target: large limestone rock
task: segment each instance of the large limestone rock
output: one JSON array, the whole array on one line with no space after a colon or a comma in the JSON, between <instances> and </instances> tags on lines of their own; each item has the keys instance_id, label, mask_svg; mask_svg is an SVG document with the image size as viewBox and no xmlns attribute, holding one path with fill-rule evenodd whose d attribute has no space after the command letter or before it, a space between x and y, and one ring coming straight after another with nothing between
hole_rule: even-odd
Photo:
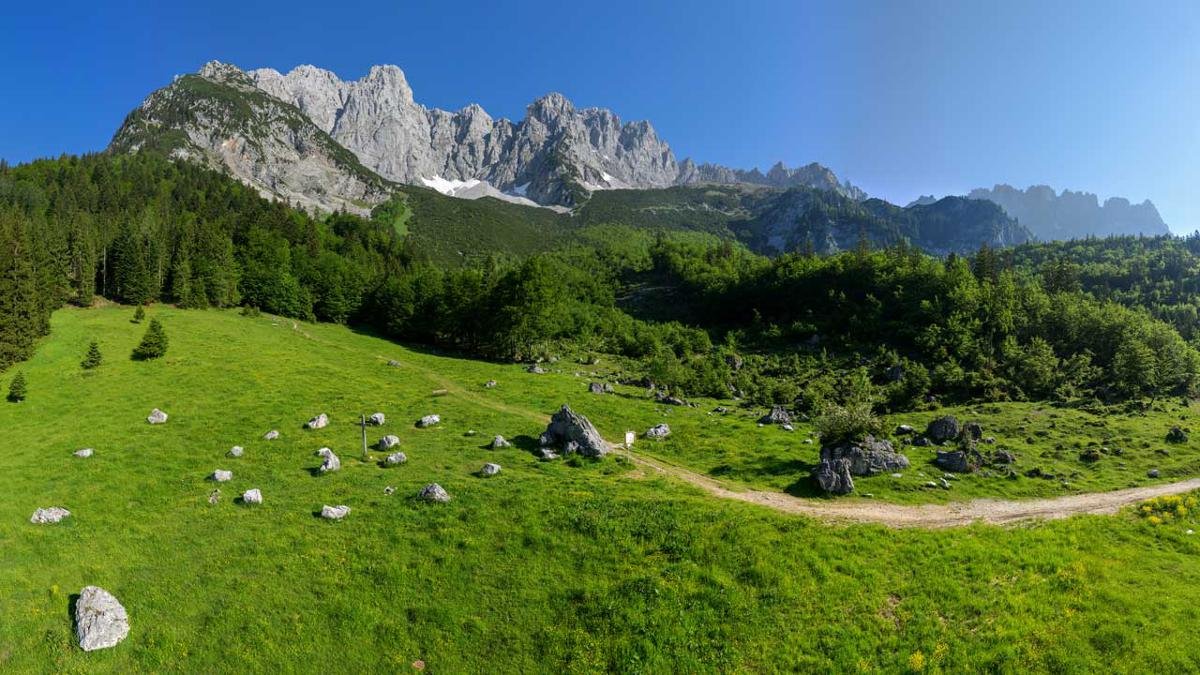
<instances>
[{"instance_id":1,"label":"large limestone rock","mask_svg":"<svg viewBox=\"0 0 1200 675\"><path fill-rule=\"evenodd\" d=\"M904 455L896 452L890 441L867 436L859 441L848 442L822 447L820 452L821 462L843 459L849 460L849 469L852 475L864 476L907 469L910 465L908 458Z\"/></svg>"},{"instance_id":2,"label":"large limestone rock","mask_svg":"<svg viewBox=\"0 0 1200 675\"><path fill-rule=\"evenodd\" d=\"M764 425L768 424L791 425L791 418L785 407L776 405L772 407L771 411L767 414L760 418L759 423Z\"/></svg>"},{"instance_id":3,"label":"large limestone rock","mask_svg":"<svg viewBox=\"0 0 1200 675\"><path fill-rule=\"evenodd\" d=\"M645 434L646 437L652 439L659 439L667 437L671 434L671 430L668 424L662 423L650 428Z\"/></svg>"},{"instance_id":4,"label":"large limestone rock","mask_svg":"<svg viewBox=\"0 0 1200 675\"><path fill-rule=\"evenodd\" d=\"M321 413L310 419L305 425L308 429L313 430L321 429L325 427L329 424L329 418L327 414Z\"/></svg>"},{"instance_id":5,"label":"large limestone rock","mask_svg":"<svg viewBox=\"0 0 1200 675\"><path fill-rule=\"evenodd\" d=\"M951 415L947 415L936 419L929 423L924 434L926 438L935 443L940 443L958 438L961 432L961 429L957 418Z\"/></svg>"},{"instance_id":6,"label":"large limestone rock","mask_svg":"<svg viewBox=\"0 0 1200 675\"><path fill-rule=\"evenodd\" d=\"M540 437L540 446L560 448L566 455L577 452L587 457L603 457L608 453L610 448L593 425L587 418L572 411L567 405L563 405L552 417L547 429Z\"/></svg>"},{"instance_id":7,"label":"large limestone rock","mask_svg":"<svg viewBox=\"0 0 1200 675\"><path fill-rule=\"evenodd\" d=\"M451 499L450 495L437 483L433 483L424 487L418 494L419 498L426 501L441 503L449 502Z\"/></svg>"},{"instance_id":8,"label":"large limestone rock","mask_svg":"<svg viewBox=\"0 0 1200 675\"><path fill-rule=\"evenodd\" d=\"M324 505L321 510L320 515L323 519L339 520L345 517L350 511L350 507L343 505L332 506L328 505Z\"/></svg>"},{"instance_id":9,"label":"large limestone rock","mask_svg":"<svg viewBox=\"0 0 1200 675\"><path fill-rule=\"evenodd\" d=\"M269 441L277 440L281 434L276 430L269 430L263 437L264 440Z\"/></svg>"},{"instance_id":10,"label":"large limestone rock","mask_svg":"<svg viewBox=\"0 0 1200 675\"><path fill-rule=\"evenodd\" d=\"M425 428L434 426L440 423L440 415L436 414L431 414L422 417L417 421L416 426L420 428Z\"/></svg>"},{"instance_id":11,"label":"large limestone rock","mask_svg":"<svg viewBox=\"0 0 1200 675\"><path fill-rule=\"evenodd\" d=\"M330 448L324 447L316 451L316 455L322 457L323 461L318 470L321 473L326 473L336 471L340 469L340 459Z\"/></svg>"},{"instance_id":12,"label":"large limestone rock","mask_svg":"<svg viewBox=\"0 0 1200 675\"><path fill-rule=\"evenodd\" d=\"M380 426L384 424L386 419L384 414L381 412L376 412L370 416L367 420L369 424L376 426Z\"/></svg>"},{"instance_id":13,"label":"large limestone rock","mask_svg":"<svg viewBox=\"0 0 1200 675\"><path fill-rule=\"evenodd\" d=\"M147 418L148 423L154 425L167 423L168 415L160 409L154 408Z\"/></svg>"},{"instance_id":14,"label":"large limestone rock","mask_svg":"<svg viewBox=\"0 0 1200 675\"><path fill-rule=\"evenodd\" d=\"M262 494L260 489L256 488L245 491L242 496L243 503L249 505L257 505L262 503L263 499Z\"/></svg>"},{"instance_id":15,"label":"large limestone rock","mask_svg":"<svg viewBox=\"0 0 1200 675\"><path fill-rule=\"evenodd\" d=\"M30 522L34 524L51 524L60 522L63 519L71 515L67 509L60 507L49 507L47 508L38 508L31 516Z\"/></svg>"},{"instance_id":16,"label":"large limestone rock","mask_svg":"<svg viewBox=\"0 0 1200 675\"><path fill-rule=\"evenodd\" d=\"M210 476L210 480L217 482L227 482L232 479L233 475L231 471L225 470L215 470Z\"/></svg>"},{"instance_id":17,"label":"large limestone rock","mask_svg":"<svg viewBox=\"0 0 1200 675\"><path fill-rule=\"evenodd\" d=\"M73 455L80 458L89 458L94 454L94 450L91 448L84 448L74 452Z\"/></svg>"},{"instance_id":18,"label":"large limestone rock","mask_svg":"<svg viewBox=\"0 0 1200 675\"><path fill-rule=\"evenodd\" d=\"M113 595L100 587L86 586L80 592L75 607L75 631L81 650L91 651L115 646L127 637L130 629L128 616L125 609Z\"/></svg>"},{"instance_id":19,"label":"large limestone rock","mask_svg":"<svg viewBox=\"0 0 1200 675\"><path fill-rule=\"evenodd\" d=\"M491 463L487 463L480 469L480 475L484 477L490 477L496 475L501 471L501 467L499 464Z\"/></svg>"},{"instance_id":20,"label":"large limestone rock","mask_svg":"<svg viewBox=\"0 0 1200 675\"><path fill-rule=\"evenodd\" d=\"M407 458L405 452L396 452L389 455L385 458L385 465L390 466L396 466L407 462Z\"/></svg>"},{"instance_id":21,"label":"large limestone rock","mask_svg":"<svg viewBox=\"0 0 1200 675\"><path fill-rule=\"evenodd\" d=\"M234 446L227 452L227 456L234 458L238 458L242 457L244 453L244 449L240 446Z\"/></svg>"},{"instance_id":22,"label":"large limestone rock","mask_svg":"<svg viewBox=\"0 0 1200 675\"><path fill-rule=\"evenodd\" d=\"M854 490L854 484L850 469L851 463L849 459L843 458L829 461L822 461L818 466L814 474L816 480L821 489L828 493L835 494L848 494Z\"/></svg>"},{"instance_id":23,"label":"large limestone rock","mask_svg":"<svg viewBox=\"0 0 1200 675\"><path fill-rule=\"evenodd\" d=\"M400 439L394 435L386 435L380 439L377 445L380 450L385 451L400 444Z\"/></svg>"},{"instance_id":24,"label":"large limestone rock","mask_svg":"<svg viewBox=\"0 0 1200 675\"><path fill-rule=\"evenodd\" d=\"M496 435L493 439L490 445L490 449L501 449L511 447L511 443L507 440L501 435Z\"/></svg>"}]
</instances>

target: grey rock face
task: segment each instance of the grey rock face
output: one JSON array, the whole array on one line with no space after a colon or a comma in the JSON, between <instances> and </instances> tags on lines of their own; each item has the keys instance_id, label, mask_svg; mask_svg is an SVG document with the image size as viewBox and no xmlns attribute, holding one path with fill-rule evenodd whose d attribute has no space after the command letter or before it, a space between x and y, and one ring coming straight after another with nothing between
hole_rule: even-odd
<instances>
[{"instance_id":1,"label":"grey rock face","mask_svg":"<svg viewBox=\"0 0 1200 675\"><path fill-rule=\"evenodd\" d=\"M276 430L272 430L263 435L263 439L268 441L277 440L281 434Z\"/></svg>"},{"instance_id":2,"label":"grey rock face","mask_svg":"<svg viewBox=\"0 0 1200 675\"><path fill-rule=\"evenodd\" d=\"M227 470L216 470L208 477L215 482L226 482L232 479L233 473Z\"/></svg>"},{"instance_id":3,"label":"grey rock face","mask_svg":"<svg viewBox=\"0 0 1200 675\"><path fill-rule=\"evenodd\" d=\"M868 436L859 441L822 447L820 453L821 464L843 459L849 461L849 470L852 475L866 476L882 473L889 473L908 468L910 464L906 456L896 452L889 441Z\"/></svg>"},{"instance_id":4,"label":"grey rock face","mask_svg":"<svg viewBox=\"0 0 1200 675\"><path fill-rule=\"evenodd\" d=\"M495 380L488 380L484 385L485 388L493 388L497 386L497 381Z\"/></svg>"},{"instance_id":5,"label":"grey rock face","mask_svg":"<svg viewBox=\"0 0 1200 675\"><path fill-rule=\"evenodd\" d=\"M814 477L821 489L828 493L835 494L848 494L854 490L854 483L850 469L851 463L849 459L841 458L821 462L814 473Z\"/></svg>"},{"instance_id":6,"label":"grey rock face","mask_svg":"<svg viewBox=\"0 0 1200 675\"><path fill-rule=\"evenodd\" d=\"M244 449L240 446L234 446L228 451L227 455L232 458L238 458L242 457L244 453Z\"/></svg>"},{"instance_id":7,"label":"grey rock face","mask_svg":"<svg viewBox=\"0 0 1200 675\"><path fill-rule=\"evenodd\" d=\"M605 394L604 384L597 382L591 382L588 386L589 392L593 394Z\"/></svg>"},{"instance_id":8,"label":"grey rock face","mask_svg":"<svg viewBox=\"0 0 1200 675\"><path fill-rule=\"evenodd\" d=\"M548 461L558 459L559 455L553 451L553 449L549 447L540 447L535 451L535 455L542 461Z\"/></svg>"},{"instance_id":9,"label":"grey rock face","mask_svg":"<svg viewBox=\"0 0 1200 675\"><path fill-rule=\"evenodd\" d=\"M578 452L587 457L603 457L609 452L609 446L587 418L572 411L567 405L563 405L551 418L549 425L541 437L541 445L561 448L566 453Z\"/></svg>"},{"instance_id":10,"label":"grey rock face","mask_svg":"<svg viewBox=\"0 0 1200 675\"><path fill-rule=\"evenodd\" d=\"M953 416L948 415L936 419L930 422L925 432L925 436L931 441L935 443L940 443L958 438L961 431L958 420Z\"/></svg>"},{"instance_id":11,"label":"grey rock face","mask_svg":"<svg viewBox=\"0 0 1200 675\"><path fill-rule=\"evenodd\" d=\"M94 450L91 448L84 448L74 452L73 455L80 458L89 458L94 454Z\"/></svg>"},{"instance_id":12,"label":"grey rock face","mask_svg":"<svg viewBox=\"0 0 1200 675\"><path fill-rule=\"evenodd\" d=\"M436 414L431 414L422 417L417 421L416 426L420 428L425 428L434 426L440 423L440 416Z\"/></svg>"},{"instance_id":13,"label":"grey rock face","mask_svg":"<svg viewBox=\"0 0 1200 675\"><path fill-rule=\"evenodd\" d=\"M967 194L970 199L991 201L1001 206L1006 213L1030 229L1041 240L1083 238L1087 236L1130 235L1158 236L1168 234L1169 230L1153 203L1147 200L1138 205L1122 198L1111 198L1101 204L1095 194L1065 190L1061 194L1049 186L1040 185L1021 190L1008 185L997 185L990 189L976 189Z\"/></svg>"},{"instance_id":14,"label":"grey rock face","mask_svg":"<svg viewBox=\"0 0 1200 675\"><path fill-rule=\"evenodd\" d=\"M309 430L319 430L329 425L329 418L327 414L321 413L310 419L305 425Z\"/></svg>"},{"instance_id":15,"label":"grey rock face","mask_svg":"<svg viewBox=\"0 0 1200 675\"><path fill-rule=\"evenodd\" d=\"M340 469L340 460L336 454L330 449L326 447L318 450L316 454L324 459L318 470L321 473L326 473L336 471Z\"/></svg>"},{"instance_id":16,"label":"grey rock face","mask_svg":"<svg viewBox=\"0 0 1200 675\"><path fill-rule=\"evenodd\" d=\"M67 509L60 507L49 507L47 508L38 508L31 516L30 522L34 524L51 524L60 522L63 519L71 515Z\"/></svg>"},{"instance_id":17,"label":"grey rock face","mask_svg":"<svg viewBox=\"0 0 1200 675\"><path fill-rule=\"evenodd\" d=\"M379 440L377 445L379 449L385 451L400 444L400 439L394 435L386 435Z\"/></svg>"},{"instance_id":18,"label":"grey rock face","mask_svg":"<svg viewBox=\"0 0 1200 675\"><path fill-rule=\"evenodd\" d=\"M407 460L406 454L402 452L397 452L389 455L385 458L385 464L388 466L396 466L405 463Z\"/></svg>"},{"instance_id":19,"label":"grey rock face","mask_svg":"<svg viewBox=\"0 0 1200 675\"><path fill-rule=\"evenodd\" d=\"M664 438L672 434L669 425L665 424L659 424L649 429L645 434L646 438L659 439Z\"/></svg>"},{"instance_id":20,"label":"grey rock face","mask_svg":"<svg viewBox=\"0 0 1200 675\"><path fill-rule=\"evenodd\" d=\"M168 419L168 415L164 412L156 408L155 407L147 418L148 423L153 425L166 423Z\"/></svg>"},{"instance_id":21,"label":"grey rock face","mask_svg":"<svg viewBox=\"0 0 1200 675\"><path fill-rule=\"evenodd\" d=\"M490 445L491 449L499 449L511 447L511 443L507 440L501 435L496 435L493 439Z\"/></svg>"},{"instance_id":22,"label":"grey rock face","mask_svg":"<svg viewBox=\"0 0 1200 675\"><path fill-rule=\"evenodd\" d=\"M490 477L498 474L501 470L501 466L494 463L486 463L480 471L480 475L486 477Z\"/></svg>"},{"instance_id":23,"label":"grey rock face","mask_svg":"<svg viewBox=\"0 0 1200 675\"><path fill-rule=\"evenodd\" d=\"M255 488L245 491L242 496L243 502L248 505L256 505L262 503L263 499L260 489Z\"/></svg>"},{"instance_id":24,"label":"grey rock face","mask_svg":"<svg viewBox=\"0 0 1200 675\"><path fill-rule=\"evenodd\" d=\"M538 364L533 364L526 368L526 372L533 374L545 374L546 371Z\"/></svg>"},{"instance_id":25,"label":"grey rock face","mask_svg":"<svg viewBox=\"0 0 1200 675\"><path fill-rule=\"evenodd\" d=\"M783 406L773 406L769 413L760 418L759 423L764 424L773 424L786 425L791 423L791 416Z\"/></svg>"},{"instance_id":26,"label":"grey rock face","mask_svg":"<svg viewBox=\"0 0 1200 675\"><path fill-rule=\"evenodd\" d=\"M445 503L451 500L450 496L438 483L433 483L424 487L418 494L419 498L428 501L440 503Z\"/></svg>"},{"instance_id":27,"label":"grey rock face","mask_svg":"<svg viewBox=\"0 0 1200 675\"><path fill-rule=\"evenodd\" d=\"M376 426L380 426L384 424L386 419L384 414L382 412L378 412L371 415L367 420L369 424Z\"/></svg>"},{"instance_id":28,"label":"grey rock face","mask_svg":"<svg viewBox=\"0 0 1200 675\"><path fill-rule=\"evenodd\" d=\"M81 589L75 608L75 631L81 650L90 651L113 647L125 639L128 635L130 628L127 612L118 600L109 592L96 586L88 586Z\"/></svg>"},{"instance_id":29,"label":"grey rock face","mask_svg":"<svg viewBox=\"0 0 1200 675\"><path fill-rule=\"evenodd\" d=\"M323 505L320 514L323 519L338 520L343 519L350 511L349 507L345 505L329 506L331 505Z\"/></svg>"}]
</instances>

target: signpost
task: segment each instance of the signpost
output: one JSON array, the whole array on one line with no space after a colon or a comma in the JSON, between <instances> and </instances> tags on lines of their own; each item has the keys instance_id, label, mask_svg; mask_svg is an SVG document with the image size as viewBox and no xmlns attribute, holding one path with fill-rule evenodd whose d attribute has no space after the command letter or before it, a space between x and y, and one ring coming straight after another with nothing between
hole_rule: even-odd
<instances>
[{"instance_id":1,"label":"signpost","mask_svg":"<svg viewBox=\"0 0 1200 675\"><path fill-rule=\"evenodd\" d=\"M362 457L365 462L369 459L368 454L367 431L366 432L367 424L367 419L364 413L360 417L361 438L362 446Z\"/></svg>"}]
</instances>

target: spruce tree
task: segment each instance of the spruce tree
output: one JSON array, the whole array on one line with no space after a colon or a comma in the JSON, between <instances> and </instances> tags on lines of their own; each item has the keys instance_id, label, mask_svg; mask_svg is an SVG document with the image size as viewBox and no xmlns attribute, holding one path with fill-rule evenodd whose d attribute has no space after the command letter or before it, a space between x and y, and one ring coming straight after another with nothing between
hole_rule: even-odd
<instances>
[{"instance_id":1,"label":"spruce tree","mask_svg":"<svg viewBox=\"0 0 1200 675\"><path fill-rule=\"evenodd\" d=\"M134 350L131 357L135 360L147 360L162 357L166 353L168 345L168 339L160 322L156 319L151 319L149 326L140 344Z\"/></svg>"},{"instance_id":2,"label":"spruce tree","mask_svg":"<svg viewBox=\"0 0 1200 675\"><path fill-rule=\"evenodd\" d=\"M135 311L132 323L140 323L145 317L144 306L138 305Z\"/></svg>"},{"instance_id":3,"label":"spruce tree","mask_svg":"<svg viewBox=\"0 0 1200 675\"><path fill-rule=\"evenodd\" d=\"M98 367L102 362L102 355L97 342L94 339L90 344L85 358L81 363L82 368L89 370Z\"/></svg>"},{"instance_id":4,"label":"spruce tree","mask_svg":"<svg viewBox=\"0 0 1200 675\"><path fill-rule=\"evenodd\" d=\"M22 371L18 371L10 383L9 391L7 397L8 401L15 403L20 402L25 400L27 391L27 387L25 378Z\"/></svg>"}]
</instances>

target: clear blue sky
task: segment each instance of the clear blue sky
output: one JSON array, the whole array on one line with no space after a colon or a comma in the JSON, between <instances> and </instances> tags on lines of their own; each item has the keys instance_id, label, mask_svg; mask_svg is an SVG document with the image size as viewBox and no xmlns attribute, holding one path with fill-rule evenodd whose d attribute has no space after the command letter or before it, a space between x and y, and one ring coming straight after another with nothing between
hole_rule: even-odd
<instances>
[{"instance_id":1,"label":"clear blue sky","mask_svg":"<svg viewBox=\"0 0 1200 675\"><path fill-rule=\"evenodd\" d=\"M743 167L822 162L877 196L901 203L924 193L945 194L1005 182L1021 186L1036 183L1155 201L1176 233L1200 228L1200 2L1017 2L1009 0L830 2L608 0L604 2L410 2L210 0L194 3L150 1L10 3L0 18L0 156L12 161L102 149L123 118L150 91L212 59L284 70L309 62L350 78L361 77L373 63L395 63L404 69L420 103L452 109L477 101L495 116L520 118L528 101L550 90L561 91L581 106L609 106L625 119L649 118L679 156Z\"/></svg>"}]
</instances>

